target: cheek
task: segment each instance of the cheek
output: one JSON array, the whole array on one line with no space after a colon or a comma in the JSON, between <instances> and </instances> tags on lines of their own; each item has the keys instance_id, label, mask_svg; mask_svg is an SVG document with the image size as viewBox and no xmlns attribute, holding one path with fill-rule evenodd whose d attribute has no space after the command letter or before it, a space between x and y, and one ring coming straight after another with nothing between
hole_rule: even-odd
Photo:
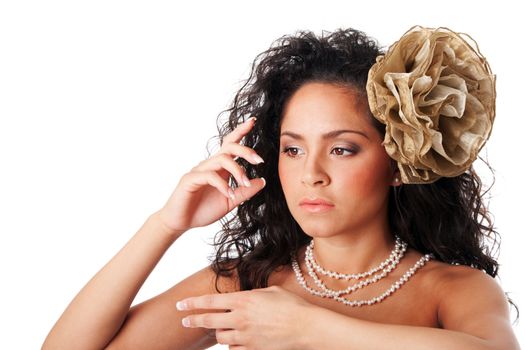
<instances>
[{"instance_id":1,"label":"cheek","mask_svg":"<svg viewBox=\"0 0 525 350\"><path fill-rule=\"evenodd\" d=\"M353 166L346 168L344 172L339 172L347 174L341 180L343 188L351 188L359 193L361 193L368 196L379 191L384 188L388 190L390 183L390 172L391 174L389 159L382 157L378 157L377 155L369 159L365 159L359 164L353 164Z\"/></svg>"},{"instance_id":2,"label":"cheek","mask_svg":"<svg viewBox=\"0 0 525 350\"><path fill-rule=\"evenodd\" d=\"M297 187L300 186L300 175L298 171L294 168L294 164L289 162L284 161L278 163L278 174L281 186L285 199L287 203L293 202L295 197L299 193L300 195L300 189Z\"/></svg>"},{"instance_id":3,"label":"cheek","mask_svg":"<svg viewBox=\"0 0 525 350\"><path fill-rule=\"evenodd\" d=\"M278 166L278 174L283 190L286 195L286 189L290 180L290 178L292 171L283 162L279 161Z\"/></svg>"}]
</instances>

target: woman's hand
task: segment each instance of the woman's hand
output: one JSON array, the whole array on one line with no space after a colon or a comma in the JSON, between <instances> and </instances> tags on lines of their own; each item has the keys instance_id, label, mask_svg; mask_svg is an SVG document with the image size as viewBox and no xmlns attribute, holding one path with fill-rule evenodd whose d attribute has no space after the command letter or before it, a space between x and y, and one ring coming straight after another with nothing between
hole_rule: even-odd
<instances>
[{"instance_id":1,"label":"woman's hand","mask_svg":"<svg viewBox=\"0 0 525 350\"><path fill-rule=\"evenodd\" d=\"M178 310L211 309L228 310L222 313L194 314L183 319L183 324L188 327L201 327L209 329L216 329L216 338L219 344L229 344L229 349L244 350L262 350L266 349L281 350L305 349L302 344L306 336L305 331L311 309L317 307L298 296L278 286L274 286L267 288L223 294L212 294L184 299L177 304Z\"/></svg>"},{"instance_id":2,"label":"woman's hand","mask_svg":"<svg viewBox=\"0 0 525 350\"><path fill-rule=\"evenodd\" d=\"M183 175L179 183L165 205L157 214L166 228L175 232L182 232L195 227L206 226L218 220L232 210L239 204L250 198L264 187L266 181L261 178L249 180L241 166L234 161L234 157L241 157L253 164L264 162L253 149L239 144L241 140L253 127L256 118L252 117L240 125L224 138L221 148L215 155L201 162L189 172ZM228 182L230 175L234 176L239 186L235 191L229 187Z\"/></svg>"}]
</instances>

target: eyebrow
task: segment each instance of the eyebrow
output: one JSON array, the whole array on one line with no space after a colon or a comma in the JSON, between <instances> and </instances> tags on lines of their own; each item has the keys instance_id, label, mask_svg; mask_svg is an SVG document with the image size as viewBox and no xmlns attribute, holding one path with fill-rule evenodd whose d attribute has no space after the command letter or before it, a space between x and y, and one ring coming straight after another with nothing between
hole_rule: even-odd
<instances>
[{"instance_id":1,"label":"eyebrow","mask_svg":"<svg viewBox=\"0 0 525 350\"><path fill-rule=\"evenodd\" d=\"M334 138L344 133L355 133L363 136L368 139L369 139L368 135L361 131L356 130L344 129L342 130L337 130L331 131L322 135L322 139L327 139ZM289 131L285 131L280 134L281 137L286 135L299 140L304 140L304 137L299 134Z\"/></svg>"}]
</instances>

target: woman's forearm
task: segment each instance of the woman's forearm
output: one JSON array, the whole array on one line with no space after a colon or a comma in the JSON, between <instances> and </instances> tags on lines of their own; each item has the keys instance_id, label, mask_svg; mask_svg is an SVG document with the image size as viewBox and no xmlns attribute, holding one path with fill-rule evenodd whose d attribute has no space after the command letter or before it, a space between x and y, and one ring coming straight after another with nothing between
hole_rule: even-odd
<instances>
[{"instance_id":1,"label":"woman's forearm","mask_svg":"<svg viewBox=\"0 0 525 350\"><path fill-rule=\"evenodd\" d=\"M122 325L136 295L146 279L167 250L182 233L169 232L158 219L155 213L150 216L139 230L121 250L87 283L71 302L49 333L43 345L42 349L103 349L118 331Z\"/></svg>"},{"instance_id":2,"label":"woman's forearm","mask_svg":"<svg viewBox=\"0 0 525 350\"><path fill-rule=\"evenodd\" d=\"M309 320L302 343L302 349L314 349L318 350L329 349L354 349L365 350L370 349L379 350L383 349L394 350L398 349L403 350L417 349L422 350L440 350L444 349L453 350L493 350L485 340L468 334L443 329L424 327L384 324L351 318L329 310L317 307L312 309L305 319Z\"/></svg>"}]
</instances>

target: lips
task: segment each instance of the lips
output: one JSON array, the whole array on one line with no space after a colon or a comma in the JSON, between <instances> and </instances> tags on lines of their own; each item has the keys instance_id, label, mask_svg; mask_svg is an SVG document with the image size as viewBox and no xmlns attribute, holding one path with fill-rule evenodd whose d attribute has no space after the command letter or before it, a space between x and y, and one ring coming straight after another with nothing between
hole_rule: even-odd
<instances>
[{"instance_id":1,"label":"lips","mask_svg":"<svg viewBox=\"0 0 525 350\"><path fill-rule=\"evenodd\" d=\"M305 198L298 204L301 205L319 205L332 206L334 205L330 202L321 198L312 198L314 199Z\"/></svg>"},{"instance_id":2,"label":"lips","mask_svg":"<svg viewBox=\"0 0 525 350\"><path fill-rule=\"evenodd\" d=\"M325 212L331 210L334 206L332 203L324 199L320 198L308 199L310 198L306 198L302 200L301 200L300 204L299 204L301 208L308 212L313 213L320 213Z\"/></svg>"}]
</instances>

